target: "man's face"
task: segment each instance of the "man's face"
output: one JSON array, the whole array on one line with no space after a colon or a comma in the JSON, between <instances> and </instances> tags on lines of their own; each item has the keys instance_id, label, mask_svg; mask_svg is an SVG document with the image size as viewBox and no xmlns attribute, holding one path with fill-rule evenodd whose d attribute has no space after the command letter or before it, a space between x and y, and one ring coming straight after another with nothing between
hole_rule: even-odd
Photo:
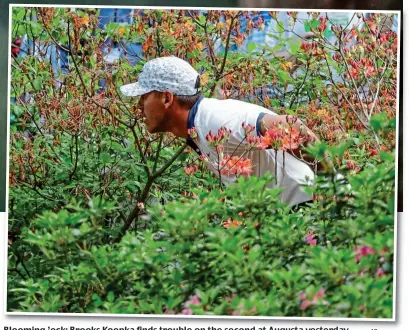
<instances>
[{"instance_id":1,"label":"man's face","mask_svg":"<svg viewBox=\"0 0 409 330\"><path fill-rule=\"evenodd\" d=\"M146 119L145 123L149 132L151 133L166 132L167 114L168 112L165 106L163 101L163 97L162 93L152 91L148 93L141 96L138 104L138 108L141 109L143 114Z\"/></svg>"}]
</instances>

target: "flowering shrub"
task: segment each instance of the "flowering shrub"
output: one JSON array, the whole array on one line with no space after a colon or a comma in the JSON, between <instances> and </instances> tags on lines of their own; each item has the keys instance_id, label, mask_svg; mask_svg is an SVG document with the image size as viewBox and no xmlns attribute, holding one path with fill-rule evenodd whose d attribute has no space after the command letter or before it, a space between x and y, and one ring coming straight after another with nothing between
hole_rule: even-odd
<instances>
[{"instance_id":1,"label":"flowering shrub","mask_svg":"<svg viewBox=\"0 0 409 330\"><path fill-rule=\"evenodd\" d=\"M280 191L265 188L272 177L243 179L223 191L216 190L194 189L198 198L158 205L148 211L149 220L146 230L127 234L120 242L113 245L103 243L111 232L103 224L103 214L115 212L113 205L96 199L87 206L72 204L57 213L48 211L36 218L21 234L25 242L30 244L34 255L26 265L30 278L16 280L17 274L10 274L9 310L36 311L179 314L363 317L392 317L394 224L393 197L390 193L394 190L393 159L384 154L379 167L367 167L357 174L345 174L355 193L347 201L335 203L332 198L316 201L312 207L293 212L279 201ZM320 176L321 182L319 186L332 183L330 179ZM12 258L10 265L18 261Z\"/></svg>"},{"instance_id":2,"label":"flowering shrub","mask_svg":"<svg viewBox=\"0 0 409 330\"><path fill-rule=\"evenodd\" d=\"M355 23L345 26L332 25L325 15L311 12L308 20L301 20L295 12L288 12L290 32L295 24L309 25L314 38L290 45L289 53L296 59L295 63L274 55L274 48L248 43L248 54L232 51L233 46L243 45L251 30L266 28L262 19L252 20L248 11L210 11L205 15L197 11L145 10L136 14L133 23L128 25L109 24L105 31L98 28L98 10L69 11L64 8L20 8L13 8L12 41L24 35L36 43L28 45L26 57L14 56L11 71L11 111L17 118L10 135L8 310L29 312L120 313L363 317L392 317L394 241L394 170L397 34L384 29L388 15L378 13L365 17L357 13ZM212 161L204 153L200 156L171 134L149 134L135 100L122 98L116 87L134 80L146 60L171 54L186 59L200 72L204 96L232 97L248 100L287 116L286 124L266 128L263 136L256 136L254 126L242 123L244 152L232 153L228 143L232 133L226 126L207 134L206 139L219 156L214 176L205 166ZM330 160L336 170L319 173L313 186L304 188L315 197L312 205L294 211L280 201L280 190L265 188L275 177L256 178L246 153L255 148L294 154L303 144L313 167L324 159ZM142 44L143 56L134 67L124 59L108 64L101 49L106 36L117 42L125 39ZM48 49L55 47L60 58L66 51L69 59L65 72L55 71L49 62ZM295 124L298 117L313 131L321 142L316 141ZM238 176L238 183L225 188L220 181L220 175ZM284 46L283 27L278 20L278 46ZM329 28L335 33L337 41L331 43L324 35ZM193 128L188 131L190 138L197 139L197 131ZM272 19L277 20L277 13L271 12Z\"/></svg>"}]
</instances>

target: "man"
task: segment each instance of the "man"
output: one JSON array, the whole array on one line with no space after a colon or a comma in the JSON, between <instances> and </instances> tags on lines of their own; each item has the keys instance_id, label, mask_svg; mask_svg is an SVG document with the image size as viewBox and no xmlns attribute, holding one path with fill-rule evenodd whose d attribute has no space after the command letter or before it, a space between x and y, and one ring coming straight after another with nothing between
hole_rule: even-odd
<instances>
[{"instance_id":1,"label":"man","mask_svg":"<svg viewBox=\"0 0 409 330\"><path fill-rule=\"evenodd\" d=\"M255 128L249 135L262 137L270 127L293 127L299 131L303 124L298 120L288 123L288 116L278 115L271 111L260 106L237 100L221 100L210 98L204 98L199 91L200 83L200 75L189 63L176 57L171 56L153 59L145 64L137 82L120 87L122 93L127 96L140 96L139 106L145 117L148 131L152 133L165 132L171 132L178 137L186 138L188 143L202 158L206 158L209 169L218 176L224 183L233 182L237 179L235 175L222 174L220 165L222 160L221 152L234 156L246 157L252 165L252 175L261 176L270 171L276 179L270 186L278 186L284 189L281 197L282 201L292 206L310 201L312 196L303 191L302 186L310 184L314 177L314 172L306 163L294 155L301 155L300 147L290 153L271 149L264 150L256 147L249 150L244 127L250 125ZM229 135L228 142L217 148L211 141L221 127L227 128L224 132ZM305 128L305 132L310 136L315 137L311 131ZM191 136L188 134L194 127L197 133Z\"/></svg>"}]
</instances>

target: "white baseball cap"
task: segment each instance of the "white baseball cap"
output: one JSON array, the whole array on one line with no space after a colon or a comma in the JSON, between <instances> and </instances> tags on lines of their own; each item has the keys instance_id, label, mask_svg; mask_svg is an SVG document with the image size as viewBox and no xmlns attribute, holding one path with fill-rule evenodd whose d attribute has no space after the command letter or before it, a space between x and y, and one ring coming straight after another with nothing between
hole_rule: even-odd
<instances>
[{"instance_id":1,"label":"white baseball cap","mask_svg":"<svg viewBox=\"0 0 409 330\"><path fill-rule=\"evenodd\" d=\"M127 96L140 96L153 91L171 91L174 95L187 96L195 95L199 92L200 82L200 75L189 63L175 56L170 56L166 57L161 57L148 61L144 66L137 82L121 86L120 89L123 94Z\"/></svg>"}]
</instances>

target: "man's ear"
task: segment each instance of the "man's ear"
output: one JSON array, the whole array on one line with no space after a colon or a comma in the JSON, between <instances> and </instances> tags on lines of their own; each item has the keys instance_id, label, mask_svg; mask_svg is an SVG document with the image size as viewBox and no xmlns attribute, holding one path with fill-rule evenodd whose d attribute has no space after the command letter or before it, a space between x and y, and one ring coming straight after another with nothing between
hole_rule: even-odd
<instances>
[{"instance_id":1,"label":"man's ear","mask_svg":"<svg viewBox=\"0 0 409 330\"><path fill-rule=\"evenodd\" d=\"M168 91L164 91L162 95L162 101L166 109L170 108L172 105L174 100L174 96L172 92Z\"/></svg>"}]
</instances>

